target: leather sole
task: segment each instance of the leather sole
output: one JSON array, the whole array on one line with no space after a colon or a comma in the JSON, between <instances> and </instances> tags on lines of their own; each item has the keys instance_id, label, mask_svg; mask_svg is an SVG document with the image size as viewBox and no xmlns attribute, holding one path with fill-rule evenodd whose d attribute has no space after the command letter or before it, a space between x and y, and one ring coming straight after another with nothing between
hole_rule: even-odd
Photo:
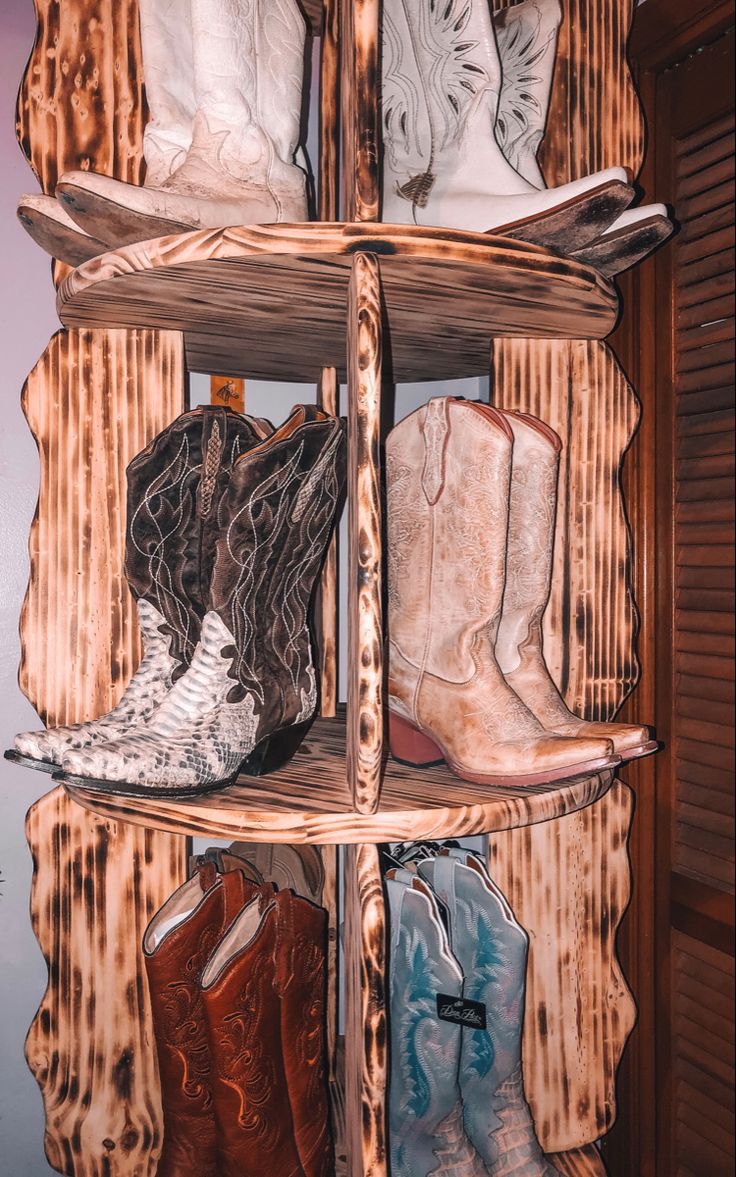
<instances>
[{"instance_id":1,"label":"leather sole","mask_svg":"<svg viewBox=\"0 0 736 1177\"><path fill-rule=\"evenodd\" d=\"M69 265L76 267L108 250L108 246L80 230L76 232L71 228L34 206L26 205L20 202L17 212L18 218L32 239L52 257Z\"/></svg>"},{"instance_id":2,"label":"leather sole","mask_svg":"<svg viewBox=\"0 0 736 1177\"><path fill-rule=\"evenodd\" d=\"M157 216L140 213L130 210L124 205L83 189L68 181L60 181L55 192L70 215L88 234L107 243L106 248L111 249L124 245L171 235L194 231L197 226Z\"/></svg>"},{"instance_id":3,"label":"leather sole","mask_svg":"<svg viewBox=\"0 0 736 1177\"><path fill-rule=\"evenodd\" d=\"M600 237L631 203L634 197L634 189L620 180L611 180L544 212L488 230L488 234L507 237L539 245L559 253L570 255Z\"/></svg>"},{"instance_id":4,"label":"leather sole","mask_svg":"<svg viewBox=\"0 0 736 1177\"><path fill-rule=\"evenodd\" d=\"M542 785L618 767L622 758L617 755L592 759L535 773L519 774L474 773L455 762L432 737L402 717L389 712L389 742L392 755L399 762L413 767L424 768L446 763L455 775L472 783L503 787L527 787Z\"/></svg>"},{"instance_id":5,"label":"leather sole","mask_svg":"<svg viewBox=\"0 0 736 1177\"><path fill-rule=\"evenodd\" d=\"M31 757L21 753L14 749L7 749L4 753L4 758L9 761L31 769L48 773L58 772L60 765L56 762L48 761Z\"/></svg>"}]
</instances>

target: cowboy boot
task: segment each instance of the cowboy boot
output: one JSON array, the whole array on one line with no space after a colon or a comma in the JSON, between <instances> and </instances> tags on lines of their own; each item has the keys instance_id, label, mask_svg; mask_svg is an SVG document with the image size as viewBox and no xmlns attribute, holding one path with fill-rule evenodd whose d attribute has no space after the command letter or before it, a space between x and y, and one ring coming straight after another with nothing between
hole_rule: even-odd
<instances>
[{"instance_id":1,"label":"cowboy boot","mask_svg":"<svg viewBox=\"0 0 736 1177\"><path fill-rule=\"evenodd\" d=\"M212 1090L218 1133L219 1177L305 1177L297 1149L284 1064L281 1019L281 1004L276 983L276 959L279 931L279 910L274 899L264 905L257 899L245 907L213 953L202 975L201 988L212 1068Z\"/></svg>"},{"instance_id":2,"label":"cowboy boot","mask_svg":"<svg viewBox=\"0 0 736 1177\"><path fill-rule=\"evenodd\" d=\"M314 903L321 904L324 882L324 867L320 849L316 846L261 843L250 843L236 842L229 847L232 853L245 858L257 868L264 878L273 883L279 892L291 889L297 895L310 900Z\"/></svg>"},{"instance_id":3,"label":"cowboy boot","mask_svg":"<svg viewBox=\"0 0 736 1177\"><path fill-rule=\"evenodd\" d=\"M624 211L602 235L583 248L572 252L570 256L576 260L592 266L607 277L612 277L632 267L656 249L673 234L674 226L667 214L667 207L662 204L651 204Z\"/></svg>"},{"instance_id":4,"label":"cowboy boot","mask_svg":"<svg viewBox=\"0 0 736 1177\"><path fill-rule=\"evenodd\" d=\"M84 229L112 246L188 230L240 224L306 221L306 175L294 162L299 142L306 25L296 0L190 0L190 36L194 85L194 108L190 143L180 163L167 177L149 179L143 188L89 172L72 171L62 176L56 192L69 212ZM165 42L144 41L144 76L147 82L153 64L169 78L178 78L181 67L176 57L165 52Z\"/></svg>"},{"instance_id":5,"label":"cowboy boot","mask_svg":"<svg viewBox=\"0 0 736 1177\"><path fill-rule=\"evenodd\" d=\"M432 891L416 876L405 870L390 870L385 878L390 918L389 1023L390 1027L389 1142L392 1177L424 1177L431 1173L450 1173L455 1177L487 1177L487 1170L464 1132L458 1076L462 1030L458 1022L443 1019L437 1000L444 998L449 1008L463 996L462 972L450 948L440 908Z\"/></svg>"},{"instance_id":6,"label":"cowboy boot","mask_svg":"<svg viewBox=\"0 0 736 1177\"><path fill-rule=\"evenodd\" d=\"M440 898L449 912L450 945L464 975L463 999L480 1003L485 1009L486 1028L462 1029L459 1080L465 1130L492 1177L554 1177L555 1171L545 1159L538 1142L530 1112L523 1093L521 1049L528 940L501 893L497 890L480 860L465 850L451 850L431 860L420 860L416 866L419 874Z\"/></svg>"},{"instance_id":7,"label":"cowboy boot","mask_svg":"<svg viewBox=\"0 0 736 1177\"><path fill-rule=\"evenodd\" d=\"M453 0L443 5L385 0L382 30L384 164L383 168L383 221L430 225L501 234L565 251L581 247L601 233L634 198L624 169L613 168L552 189L538 189L509 164L494 134L502 81L498 50L487 0Z\"/></svg>"},{"instance_id":8,"label":"cowboy boot","mask_svg":"<svg viewBox=\"0 0 736 1177\"><path fill-rule=\"evenodd\" d=\"M556 512L560 439L548 425L527 414L499 410L514 436L506 558L506 575L501 616L496 639L496 658L508 684L548 732L568 737L605 738L611 740L616 754L626 761L655 751L657 746L646 727L638 725L588 722L568 710L550 675L544 659L542 619L550 597Z\"/></svg>"},{"instance_id":9,"label":"cowboy boot","mask_svg":"<svg viewBox=\"0 0 736 1177\"><path fill-rule=\"evenodd\" d=\"M437 397L398 424L387 438L389 690L389 739L395 758L416 765L446 761L457 775L473 782L500 785L533 785L600 770L617 762L608 739L575 739L548 733L506 682L493 653L503 593L512 435L506 420L489 406Z\"/></svg>"},{"instance_id":10,"label":"cowboy boot","mask_svg":"<svg viewBox=\"0 0 736 1177\"><path fill-rule=\"evenodd\" d=\"M60 780L117 794L183 797L226 787L241 773L259 775L277 768L294 754L316 710L317 691L308 621L310 602L334 523L344 477L344 430L341 422L313 407L298 406L280 430L234 463L228 491L219 504L217 552L200 639L190 667L143 726L123 738L91 750L67 753Z\"/></svg>"},{"instance_id":11,"label":"cowboy boot","mask_svg":"<svg viewBox=\"0 0 736 1177\"><path fill-rule=\"evenodd\" d=\"M219 873L213 861L202 861L191 878L178 889L150 921L142 940L159 1066L164 1126L164 1141L156 1177L218 1177L217 1135L211 1087L211 1066L200 983L201 975L214 948L245 905L260 893L258 875L241 861L225 873Z\"/></svg>"},{"instance_id":12,"label":"cowboy boot","mask_svg":"<svg viewBox=\"0 0 736 1177\"><path fill-rule=\"evenodd\" d=\"M283 1061L297 1152L305 1177L330 1177L334 1169L334 1157L329 1118L329 1102L326 1072L326 1029L325 1014L326 992L327 916L325 910L287 890L279 890L274 898L277 910L277 934L275 952L275 987L280 1000L281 1038Z\"/></svg>"},{"instance_id":13,"label":"cowboy boot","mask_svg":"<svg viewBox=\"0 0 736 1177\"><path fill-rule=\"evenodd\" d=\"M559 0L524 0L491 13L498 49L502 78L494 131L497 142L508 162L520 175L537 189L545 188L546 184L537 159L537 154L543 138L548 114L558 37L562 16Z\"/></svg>"},{"instance_id":14,"label":"cowboy boot","mask_svg":"<svg viewBox=\"0 0 736 1177\"><path fill-rule=\"evenodd\" d=\"M144 651L143 659L116 707L106 715L90 722L17 735L14 750L5 755L27 766L53 772L59 768L62 754L70 750L95 745L125 734L132 727L146 720L190 665L199 635L214 556L217 508L237 457L267 436L271 427L265 422L242 416L224 408L199 408L183 414L163 430L127 467L127 516L125 574L136 604Z\"/></svg>"}]
</instances>

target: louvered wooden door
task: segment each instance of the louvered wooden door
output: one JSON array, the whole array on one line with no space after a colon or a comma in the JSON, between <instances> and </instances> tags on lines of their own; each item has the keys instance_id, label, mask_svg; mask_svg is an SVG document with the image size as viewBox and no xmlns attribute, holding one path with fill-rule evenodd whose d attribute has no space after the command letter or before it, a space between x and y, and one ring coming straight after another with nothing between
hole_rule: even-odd
<instances>
[{"instance_id":1,"label":"louvered wooden door","mask_svg":"<svg viewBox=\"0 0 736 1177\"><path fill-rule=\"evenodd\" d=\"M667 754L660 768L667 779L660 822L663 849L669 858L670 932L663 955L669 966L662 980L662 1031L669 1036L663 1052L669 1059L671 1123L662 1125L669 1171L683 1177L732 1177L734 1170L733 1084L734 1016L734 959L728 929L733 929L734 817L734 174L733 41L732 32L662 75L657 102L672 126L661 170L671 172L673 200L682 228L669 253L672 300L672 482L667 471L658 471L662 503L666 484L672 496L672 542L671 671L660 684L659 715L668 719L669 735ZM658 305L658 324L668 311Z\"/></svg>"},{"instance_id":2,"label":"louvered wooden door","mask_svg":"<svg viewBox=\"0 0 736 1177\"><path fill-rule=\"evenodd\" d=\"M641 559L637 578L643 621L641 654L645 667L640 713L645 699L665 748L655 760L632 771L638 797L637 867L639 892L629 930L627 956L642 1017L625 1081L640 1088L628 1097L624 1123L610 1158L616 1177L734 1177L734 375L734 134L733 7L725 4L646 0L634 44L652 148L643 179L648 198L672 203L680 226L677 237L628 284L629 320L619 338L620 351L642 394L645 427L634 451L633 524Z\"/></svg>"}]
</instances>

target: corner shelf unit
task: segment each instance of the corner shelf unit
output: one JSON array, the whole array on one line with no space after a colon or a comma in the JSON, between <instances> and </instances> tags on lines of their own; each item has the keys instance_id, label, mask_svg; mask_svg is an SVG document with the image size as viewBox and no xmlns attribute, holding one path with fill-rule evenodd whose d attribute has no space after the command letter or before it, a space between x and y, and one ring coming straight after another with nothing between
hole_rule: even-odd
<instances>
[{"instance_id":1,"label":"corner shelf unit","mask_svg":"<svg viewBox=\"0 0 736 1177\"><path fill-rule=\"evenodd\" d=\"M445 769L411 770L386 757L383 728L382 508L380 475L381 383L492 375L492 400L542 416L563 436L567 456L557 524L569 566L557 554L548 658L573 708L610 718L635 682L634 613L626 576L628 536L620 498L619 469L636 421L636 398L602 340L614 328L619 304L614 287L591 268L504 236L379 224L378 115L373 86L377 71L380 0L311 0L308 15L321 36L319 222L196 231L118 248L68 272L59 286L58 305L63 327L29 377L24 406L42 456L41 494L31 539L31 580L22 622L24 691L49 724L82 720L108 710L135 665L138 645L121 571L125 464L182 408L186 370L315 382L322 407L337 412L339 380L349 384L349 690L346 720L336 713L336 564L333 544L323 577L320 600L322 714L291 764L271 776L185 802L122 798L73 787L51 790L28 814L28 837L36 863L32 904L34 927L50 967L49 987L27 1038L27 1058L45 1097L47 1154L53 1166L75 1177L153 1177L162 1136L158 1085L139 942L148 917L184 878L189 835L322 845L330 916L330 1071L349 1177L387 1177L385 1109L387 1070L385 915L377 843L488 833L491 870L530 936L524 1047L526 1088L542 1143L560 1173L599 1175L605 1171L595 1144L615 1117L615 1074L635 1011L615 956L615 935L630 893L626 844L631 814L629 791L608 772L532 789L491 789L462 782ZM41 30L20 92L21 141L49 192L62 171L83 165L140 183L143 124L136 0L103 0L116 37L97 42L85 0L68 0L64 15L48 0L36 0ZM624 54L633 0L563 0L564 15L545 166L551 183L615 163L640 167L643 129ZM117 89L63 132L48 122L48 110L70 104L75 70L56 71L48 50L64 42L79 57L85 31L84 65ZM337 844L344 845L345 1059L337 1048ZM585 88L611 88L607 125L599 128L585 103ZM71 493L65 480L72 452L80 466ZM97 154L89 148L91 125L100 131Z\"/></svg>"}]
</instances>

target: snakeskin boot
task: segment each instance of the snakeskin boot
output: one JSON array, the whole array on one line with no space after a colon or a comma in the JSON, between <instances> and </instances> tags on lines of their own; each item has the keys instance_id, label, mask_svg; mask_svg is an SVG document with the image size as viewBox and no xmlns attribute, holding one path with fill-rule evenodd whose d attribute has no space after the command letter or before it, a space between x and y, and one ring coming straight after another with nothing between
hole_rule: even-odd
<instances>
[{"instance_id":1,"label":"snakeskin boot","mask_svg":"<svg viewBox=\"0 0 736 1177\"><path fill-rule=\"evenodd\" d=\"M389 1140L392 1177L425 1177L429 1174L451 1174L455 1177L487 1177L487 1170L464 1130L458 1078L462 1029L460 1024L439 1017L438 998L449 999L449 1004L463 996L463 974L451 950L438 901L429 887L417 876L404 869L389 871L385 879L390 917L389 1000L390 1027Z\"/></svg>"},{"instance_id":2,"label":"snakeskin boot","mask_svg":"<svg viewBox=\"0 0 736 1177\"><path fill-rule=\"evenodd\" d=\"M633 199L634 191L623 168L610 168L549 190L526 178L509 163L494 133L502 90L502 68L488 0L452 0L438 4L385 0L382 25L383 219L389 222L428 225L505 235L567 252L597 238ZM544 69L548 88L555 57L548 53L537 58L536 69Z\"/></svg>"},{"instance_id":3,"label":"snakeskin boot","mask_svg":"<svg viewBox=\"0 0 736 1177\"><path fill-rule=\"evenodd\" d=\"M183 797L226 787L241 773L259 775L278 767L293 755L316 710L317 690L308 622L309 605L334 523L344 478L345 437L342 423L312 406L298 406L279 431L235 462L227 492L219 503L217 551L201 633L190 667L143 726L126 736L95 748L66 754L61 780L118 794Z\"/></svg>"},{"instance_id":4,"label":"snakeskin boot","mask_svg":"<svg viewBox=\"0 0 736 1177\"><path fill-rule=\"evenodd\" d=\"M523 1092L521 1052L528 936L516 921L504 897L494 885L480 860L467 851L451 850L431 860L418 861L417 871L444 903L449 913L450 944L464 975L463 998L485 1005L486 1029L462 1029L459 1076L465 1131L483 1160L491 1177L554 1177L555 1171L542 1154Z\"/></svg>"},{"instance_id":5,"label":"snakeskin boot","mask_svg":"<svg viewBox=\"0 0 736 1177\"><path fill-rule=\"evenodd\" d=\"M267 903L256 901L244 909L211 957L202 976L202 991L213 1072L212 1086L219 1139L219 1177L328 1177L333 1170L325 1075L324 1001L326 932L324 912L287 892L279 892Z\"/></svg>"},{"instance_id":6,"label":"snakeskin boot","mask_svg":"<svg viewBox=\"0 0 736 1177\"><path fill-rule=\"evenodd\" d=\"M479 783L533 785L600 770L619 762L608 739L583 736L577 739L548 732L507 684L495 659L494 646L503 596L513 433L503 416L488 406L450 398L435 398L394 427L386 442L389 669L389 740L395 758L415 766L445 760L459 777Z\"/></svg>"},{"instance_id":7,"label":"snakeskin boot","mask_svg":"<svg viewBox=\"0 0 736 1177\"><path fill-rule=\"evenodd\" d=\"M215 554L218 507L235 461L272 432L267 422L238 415L227 408L201 407L185 413L170 424L127 466L127 516L125 574L136 604L144 651L143 659L116 707L110 713L90 722L19 734L8 757L32 768L56 772L63 753L114 739L147 719L190 665L198 641Z\"/></svg>"},{"instance_id":8,"label":"snakeskin boot","mask_svg":"<svg viewBox=\"0 0 736 1177\"><path fill-rule=\"evenodd\" d=\"M542 620L550 597L557 502L557 483L561 441L547 424L528 414L499 410L514 435L506 557L506 573L501 617L495 647L496 658L508 684L548 732L564 736L578 736L611 739L615 753L625 761L656 751L657 741L650 739L649 729L640 725L584 721L568 709L551 677L543 656Z\"/></svg>"},{"instance_id":9,"label":"snakeskin boot","mask_svg":"<svg viewBox=\"0 0 736 1177\"><path fill-rule=\"evenodd\" d=\"M192 878L179 887L149 923L143 938L144 959L147 975L159 1065L164 1124L164 1145L156 1172L159 1177L220 1177L217 1152L217 1132L211 1086L211 1065L200 982L201 975L214 949L244 906L262 893L266 899L272 892L272 887L259 888L259 876L244 862L220 874L212 861L200 862ZM228 856L228 866L235 860Z\"/></svg>"}]
</instances>

